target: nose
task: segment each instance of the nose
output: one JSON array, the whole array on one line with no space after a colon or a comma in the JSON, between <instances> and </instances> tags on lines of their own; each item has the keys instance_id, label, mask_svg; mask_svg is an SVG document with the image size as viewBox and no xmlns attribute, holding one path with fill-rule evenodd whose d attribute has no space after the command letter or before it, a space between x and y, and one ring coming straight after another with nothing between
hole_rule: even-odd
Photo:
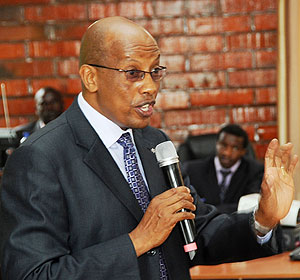
<instances>
[{"instance_id":1,"label":"nose","mask_svg":"<svg viewBox=\"0 0 300 280\"><path fill-rule=\"evenodd\" d=\"M223 154L227 156L231 156L232 152L232 147L228 145L229 146L224 147L223 152Z\"/></svg>"},{"instance_id":2,"label":"nose","mask_svg":"<svg viewBox=\"0 0 300 280\"><path fill-rule=\"evenodd\" d=\"M160 85L160 81L157 82L153 80L152 75L151 77L150 73L145 73L144 79L141 81L140 92L142 94L154 95L156 96L158 92Z\"/></svg>"}]
</instances>

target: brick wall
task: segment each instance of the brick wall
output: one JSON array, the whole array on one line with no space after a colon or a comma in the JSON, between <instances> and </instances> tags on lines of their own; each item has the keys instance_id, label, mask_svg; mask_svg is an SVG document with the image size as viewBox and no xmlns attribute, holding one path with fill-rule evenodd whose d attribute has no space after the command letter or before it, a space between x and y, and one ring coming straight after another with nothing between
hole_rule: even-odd
<instances>
[{"instance_id":1,"label":"brick wall","mask_svg":"<svg viewBox=\"0 0 300 280\"><path fill-rule=\"evenodd\" d=\"M12 126L24 123L34 118L33 94L42 86L51 85L63 91L67 107L80 90L80 80L78 74L78 57L81 37L89 24L102 17L118 15L125 16L139 23L148 29L157 40L162 52L161 64L168 67L169 73L162 83L155 114L152 119L152 125L161 128L167 132L176 145L182 142L187 135L218 131L220 124L227 122L239 123L247 130L259 158L263 157L268 141L277 135L277 117L276 104L277 100L276 81L277 37L277 0L194 0L162 1L78 0L0 0L0 82L6 85L8 103ZM0 105L0 128L5 126L2 103Z\"/></svg>"}]
</instances>

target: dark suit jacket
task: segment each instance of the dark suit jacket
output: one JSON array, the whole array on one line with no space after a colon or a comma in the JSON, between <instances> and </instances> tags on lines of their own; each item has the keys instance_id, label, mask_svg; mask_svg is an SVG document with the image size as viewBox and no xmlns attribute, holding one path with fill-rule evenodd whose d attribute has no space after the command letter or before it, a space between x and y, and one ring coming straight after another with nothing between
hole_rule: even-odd
<instances>
[{"instance_id":1,"label":"dark suit jacket","mask_svg":"<svg viewBox=\"0 0 300 280\"><path fill-rule=\"evenodd\" d=\"M241 163L239 167L233 175L231 179L230 184L227 189L223 203L221 205L220 196L220 189L218 184L214 162L214 157L208 157L208 158L190 161L184 163L184 168L190 178L190 182L195 188L197 192L206 203L214 205L223 213L230 213L237 210L238 203L241 196L253 193L259 193L264 171L264 167L262 163L252 159L244 157L241 159Z\"/></svg>"},{"instance_id":2,"label":"dark suit jacket","mask_svg":"<svg viewBox=\"0 0 300 280\"><path fill-rule=\"evenodd\" d=\"M1 252L3 280L35 279L84 280L159 280L159 255L156 247L138 258L128 234L137 226L143 215L142 211L122 174L110 154L86 119L75 101L68 110L52 122L29 137L13 154L7 162L2 183L0 221L2 248ZM188 256L183 249L183 238L178 224L161 247L166 259L170 280L190 280L189 267L197 263L215 263L269 255L279 251L277 232L268 244L261 246L256 242L256 237L249 225L249 214L227 216L219 215L215 208L200 202L195 192L192 191L197 207L196 218L198 252L193 263L189 261ZM166 190L166 182L151 150L159 143L168 140L164 133L154 128L134 129L134 136L137 148L142 161L152 198Z\"/></svg>"}]
</instances>

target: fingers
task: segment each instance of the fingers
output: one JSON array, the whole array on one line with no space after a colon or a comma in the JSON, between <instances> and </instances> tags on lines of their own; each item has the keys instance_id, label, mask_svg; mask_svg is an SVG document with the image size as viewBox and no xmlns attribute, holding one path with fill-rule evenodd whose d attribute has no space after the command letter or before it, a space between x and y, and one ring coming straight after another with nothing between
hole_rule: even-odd
<instances>
[{"instance_id":1,"label":"fingers","mask_svg":"<svg viewBox=\"0 0 300 280\"><path fill-rule=\"evenodd\" d=\"M290 164L288 168L288 173L292 175L293 176L295 169L296 166L298 162L298 156L296 155L294 155L291 160Z\"/></svg>"},{"instance_id":2,"label":"fingers","mask_svg":"<svg viewBox=\"0 0 300 280\"><path fill-rule=\"evenodd\" d=\"M273 139L269 144L265 155L265 170L266 170L270 167L274 167L274 164L275 154L278 149L279 144L277 139Z\"/></svg>"},{"instance_id":3,"label":"fingers","mask_svg":"<svg viewBox=\"0 0 300 280\"><path fill-rule=\"evenodd\" d=\"M295 158L292 162L291 158L291 154L293 146L293 144L291 143L287 143L281 146L280 146L278 141L277 139L273 139L269 144L269 145L266 152L265 159L265 170L270 167L274 167L281 168L282 172L287 172L291 175L294 171L295 166L297 162ZM289 165L292 164L292 166Z\"/></svg>"},{"instance_id":4,"label":"fingers","mask_svg":"<svg viewBox=\"0 0 300 280\"><path fill-rule=\"evenodd\" d=\"M173 188L161 194L152 200L151 203L156 205L152 205L160 209L161 213L158 215L162 216L164 215L164 216L177 213L183 209L188 209L195 212L196 208L193 202L194 200L190 193L190 191L187 187L181 186L183 187Z\"/></svg>"},{"instance_id":5,"label":"fingers","mask_svg":"<svg viewBox=\"0 0 300 280\"><path fill-rule=\"evenodd\" d=\"M134 245L138 256L150 249L158 246L164 242L178 222L185 219L194 219L195 215L191 212L187 211L182 211L182 209L187 209L194 211L196 208L193 203L193 199L188 188L184 187L180 187L168 190L152 199L142 219L138 225L129 235Z\"/></svg>"}]
</instances>

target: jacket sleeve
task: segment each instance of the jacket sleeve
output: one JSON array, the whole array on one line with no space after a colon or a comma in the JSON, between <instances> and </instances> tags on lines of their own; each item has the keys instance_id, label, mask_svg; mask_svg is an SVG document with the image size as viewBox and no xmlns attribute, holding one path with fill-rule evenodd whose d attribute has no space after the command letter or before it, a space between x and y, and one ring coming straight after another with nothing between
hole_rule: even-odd
<instances>
[{"instance_id":1,"label":"jacket sleeve","mask_svg":"<svg viewBox=\"0 0 300 280\"><path fill-rule=\"evenodd\" d=\"M191 193L194 198L194 202L197 208L195 214L196 233L197 253L191 264L191 266L202 264L217 264L227 262L232 262L243 261L273 255L282 252L283 246L283 240L280 226L274 229L270 240L262 245L258 243L256 233L255 235L253 224L253 217L252 213L239 213L235 212L230 214L221 214L215 206L203 203L194 188L190 186L188 177L185 177L185 184L191 188Z\"/></svg>"}]
</instances>

